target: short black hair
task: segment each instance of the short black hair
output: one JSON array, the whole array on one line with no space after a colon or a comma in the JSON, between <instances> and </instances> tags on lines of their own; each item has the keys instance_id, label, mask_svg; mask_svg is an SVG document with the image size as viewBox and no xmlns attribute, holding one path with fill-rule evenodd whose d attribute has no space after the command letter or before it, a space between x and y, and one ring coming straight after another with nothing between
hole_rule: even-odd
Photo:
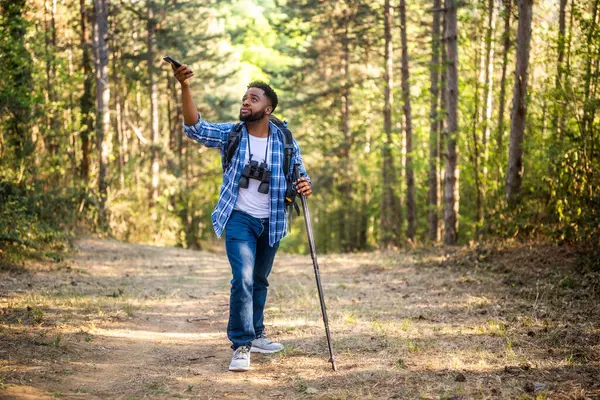
<instances>
[{"instance_id":1,"label":"short black hair","mask_svg":"<svg viewBox=\"0 0 600 400\"><path fill-rule=\"evenodd\" d=\"M271 86L264 82L260 81L254 81L249 84L247 88L257 88L262 89L265 93L265 94L271 101L271 105L274 111L278 104L278 97L276 93L271 87Z\"/></svg>"}]
</instances>

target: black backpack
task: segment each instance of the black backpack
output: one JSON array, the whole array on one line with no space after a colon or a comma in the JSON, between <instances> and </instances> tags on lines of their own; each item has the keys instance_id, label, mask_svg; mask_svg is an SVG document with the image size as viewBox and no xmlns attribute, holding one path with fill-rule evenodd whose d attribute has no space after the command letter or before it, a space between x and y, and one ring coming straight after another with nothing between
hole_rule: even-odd
<instances>
[{"instance_id":1,"label":"black backpack","mask_svg":"<svg viewBox=\"0 0 600 400\"><path fill-rule=\"evenodd\" d=\"M288 209L293 206L299 216L299 208L295 201L296 191L293 186L292 172L290 174L290 167L292 160L294 147L293 142L293 136L286 123L271 115L270 120L280 129L283 134L284 142L284 151L283 168L286 181L285 205ZM243 124L239 123L234 125L229 134L227 144L222 162L224 172L228 168L241 140Z\"/></svg>"}]
</instances>

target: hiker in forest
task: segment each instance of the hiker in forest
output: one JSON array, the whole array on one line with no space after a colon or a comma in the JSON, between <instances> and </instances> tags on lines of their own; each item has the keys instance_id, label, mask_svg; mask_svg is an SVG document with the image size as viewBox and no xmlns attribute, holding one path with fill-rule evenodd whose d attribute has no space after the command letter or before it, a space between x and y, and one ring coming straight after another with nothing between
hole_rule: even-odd
<instances>
[{"instance_id":1,"label":"hiker in forest","mask_svg":"<svg viewBox=\"0 0 600 400\"><path fill-rule=\"evenodd\" d=\"M312 192L310 180L303 165L299 146L285 125L271 116L278 103L277 93L267 84L262 82L251 82L243 96L239 115L240 123L210 123L202 119L193 100L189 80L194 74L186 65L173 68L175 77L181 83L185 134L190 138L206 146L220 149L223 165L223 180L217 205L212 214L213 225L218 238L225 232L226 240L226 252L232 269L229 322L227 328L227 335L232 344L233 353L229 371L245 371L250 369L250 352L273 353L283 350L284 346L266 338L263 319L268 287L268 278L280 241L286 234L288 226L287 214L293 211L289 200L297 193L309 197ZM293 165L298 165L300 179L291 182Z\"/></svg>"}]
</instances>

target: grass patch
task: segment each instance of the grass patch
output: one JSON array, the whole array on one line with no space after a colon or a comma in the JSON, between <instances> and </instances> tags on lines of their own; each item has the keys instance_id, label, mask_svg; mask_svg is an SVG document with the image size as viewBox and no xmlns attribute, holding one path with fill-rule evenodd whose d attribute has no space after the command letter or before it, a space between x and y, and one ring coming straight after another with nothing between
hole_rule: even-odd
<instances>
[{"instance_id":1,"label":"grass patch","mask_svg":"<svg viewBox=\"0 0 600 400\"><path fill-rule=\"evenodd\" d=\"M34 324L41 325L44 321L44 313L42 309L38 307L33 307L27 306L27 310L28 316L32 321Z\"/></svg>"},{"instance_id":2,"label":"grass patch","mask_svg":"<svg viewBox=\"0 0 600 400\"><path fill-rule=\"evenodd\" d=\"M420 353L423 349L422 345L418 343L415 341L409 340L407 343L407 347L409 352L414 353Z\"/></svg>"},{"instance_id":3,"label":"grass patch","mask_svg":"<svg viewBox=\"0 0 600 400\"><path fill-rule=\"evenodd\" d=\"M489 319L486 324L479 325L475 330L478 334L502 337L506 337L507 333L507 326L502 322L498 320L493 319Z\"/></svg>"},{"instance_id":4,"label":"grass patch","mask_svg":"<svg viewBox=\"0 0 600 400\"><path fill-rule=\"evenodd\" d=\"M405 332L410 330L412 326L413 322L411 320L404 318L403 318L400 325L400 329Z\"/></svg>"},{"instance_id":5,"label":"grass patch","mask_svg":"<svg viewBox=\"0 0 600 400\"><path fill-rule=\"evenodd\" d=\"M277 353L278 358L283 359L292 356L299 355L303 353L301 350L297 349L295 345L292 344L284 346L284 349Z\"/></svg>"},{"instance_id":6,"label":"grass patch","mask_svg":"<svg viewBox=\"0 0 600 400\"><path fill-rule=\"evenodd\" d=\"M356 324L357 322L357 317L352 313L344 313L344 315L343 320L344 324Z\"/></svg>"},{"instance_id":7,"label":"grass patch","mask_svg":"<svg viewBox=\"0 0 600 400\"><path fill-rule=\"evenodd\" d=\"M306 380L301 377L297 375L295 376L294 377L294 385L297 391L303 393L305 393L308 387Z\"/></svg>"},{"instance_id":8,"label":"grass patch","mask_svg":"<svg viewBox=\"0 0 600 400\"><path fill-rule=\"evenodd\" d=\"M135 308L136 308L132 303L128 302L125 304L124 304L122 309L126 314L128 316L132 318L135 316Z\"/></svg>"}]
</instances>

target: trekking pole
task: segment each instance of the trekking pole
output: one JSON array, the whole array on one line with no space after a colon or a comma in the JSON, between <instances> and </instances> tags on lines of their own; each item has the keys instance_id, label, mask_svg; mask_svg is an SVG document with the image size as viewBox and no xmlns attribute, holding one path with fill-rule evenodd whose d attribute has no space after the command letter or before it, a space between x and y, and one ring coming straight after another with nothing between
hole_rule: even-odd
<instances>
[{"instance_id":1,"label":"trekking pole","mask_svg":"<svg viewBox=\"0 0 600 400\"><path fill-rule=\"evenodd\" d=\"M333 370L337 372L333 350L326 309L323 293L320 277L315 247L310 215L306 197L302 195L300 195L308 238L313 263L317 286L325 329L330 357L329 362L331 362ZM298 164L293 166L293 178L295 182L299 177L297 168Z\"/></svg>"}]
</instances>

